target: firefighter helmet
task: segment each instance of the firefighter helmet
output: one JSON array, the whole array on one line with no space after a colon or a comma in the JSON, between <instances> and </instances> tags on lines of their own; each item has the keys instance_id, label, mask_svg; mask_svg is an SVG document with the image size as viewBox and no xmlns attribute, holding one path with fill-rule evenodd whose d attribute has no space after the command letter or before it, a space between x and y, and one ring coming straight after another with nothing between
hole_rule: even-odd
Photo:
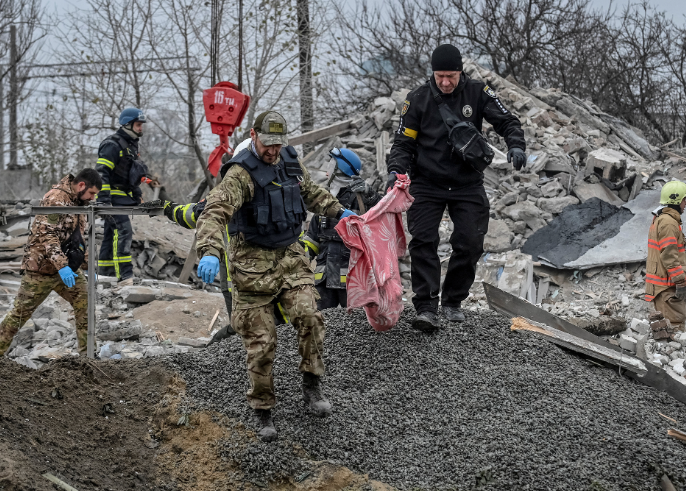
<instances>
[{"instance_id":1,"label":"firefighter helmet","mask_svg":"<svg viewBox=\"0 0 686 491\"><path fill-rule=\"evenodd\" d=\"M147 121L144 113L140 109L134 108L125 108L121 113L119 117L119 125L124 126L133 122L137 122L146 123Z\"/></svg>"},{"instance_id":2,"label":"firefighter helmet","mask_svg":"<svg viewBox=\"0 0 686 491\"><path fill-rule=\"evenodd\" d=\"M686 196L686 183L674 180L666 183L662 188L660 198L660 204L665 205L680 205L682 201Z\"/></svg>"}]
</instances>

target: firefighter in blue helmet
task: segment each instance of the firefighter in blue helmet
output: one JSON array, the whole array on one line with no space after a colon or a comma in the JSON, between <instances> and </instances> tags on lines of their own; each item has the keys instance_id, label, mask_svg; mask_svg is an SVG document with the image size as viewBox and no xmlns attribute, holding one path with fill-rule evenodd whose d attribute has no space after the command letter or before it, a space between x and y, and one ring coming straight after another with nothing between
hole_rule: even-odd
<instances>
[{"instance_id":1,"label":"firefighter in blue helmet","mask_svg":"<svg viewBox=\"0 0 686 491\"><path fill-rule=\"evenodd\" d=\"M96 169L100 174L103 184L102 189L98 194L97 200L100 205L111 206L128 206L137 205L142 202L141 179L145 177L148 171L146 165L140 160L139 147L139 140L143 133L143 124L147 122L145 115L140 109L128 108L122 111L119 118L120 127L115 134L109 136L100 144ZM100 274L118 277L121 287L132 283L133 271L130 250L132 239L132 226L129 218L124 215L105 216L104 236L99 255L98 270Z\"/></svg>"},{"instance_id":2,"label":"firefighter in blue helmet","mask_svg":"<svg viewBox=\"0 0 686 491\"><path fill-rule=\"evenodd\" d=\"M317 215L311 219L307 233L302 239L311 255L316 256L315 286L321 298L318 302L318 310L340 306L347 307L347 275L350 252L334 228L340 220ZM328 182L330 192L338 199L342 206L361 215L380 201L381 196L370 189L361 177L361 160L352 150L333 148L329 153L335 162Z\"/></svg>"}]
</instances>

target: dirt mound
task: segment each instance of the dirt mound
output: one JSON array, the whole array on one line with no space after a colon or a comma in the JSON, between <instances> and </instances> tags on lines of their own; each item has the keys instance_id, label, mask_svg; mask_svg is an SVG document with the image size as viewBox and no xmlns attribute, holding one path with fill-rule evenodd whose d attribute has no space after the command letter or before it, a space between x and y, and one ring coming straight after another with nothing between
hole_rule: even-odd
<instances>
[{"instance_id":1,"label":"dirt mound","mask_svg":"<svg viewBox=\"0 0 686 491\"><path fill-rule=\"evenodd\" d=\"M0 357L0 491L54 490L53 485L41 475L50 473L78 490L117 490L133 489L197 491L266 489L282 491L310 490L387 491L391 488L342 467L323 462L313 462L301 448L298 454L308 472L268 483L248 479L240 469L240 462L222 457L223 449L228 445L244 448L254 445L257 438L242 422L211 412L189 412L185 407L185 382L158 359L97 362L74 356L49 363L39 370L29 369Z\"/></svg>"},{"instance_id":2,"label":"dirt mound","mask_svg":"<svg viewBox=\"0 0 686 491\"><path fill-rule=\"evenodd\" d=\"M78 489L151 489L155 472L153 463L154 451L145 445L153 409L165 393L171 374L160 365L147 362L98 364L79 358L65 358L36 371L0 358L0 456L0 489L55 489L39 475L50 472Z\"/></svg>"}]
</instances>

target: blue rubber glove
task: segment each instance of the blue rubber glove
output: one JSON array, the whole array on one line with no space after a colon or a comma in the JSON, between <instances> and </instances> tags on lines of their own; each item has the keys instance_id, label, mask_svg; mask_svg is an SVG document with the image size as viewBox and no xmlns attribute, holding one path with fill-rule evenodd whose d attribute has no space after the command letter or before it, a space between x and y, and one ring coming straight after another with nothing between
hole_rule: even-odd
<instances>
[{"instance_id":1,"label":"blue rubber glove","mask_svg":"<svg viewBox=\"0 0 686 491\"><path fill-rule=\"evenodd\" d=\"M346 209L341 215L341 219L351 216L356 216L358 215L354 212L348 209Z\"/></svg>"},{"instance_id":2,"label":"blue rubber glove","mask_svg":"<svg viewBox=\"0 0 686 491\"><path fill-rule=\"evenodd\" d=\"M199 263L197 271L199 277L206 283L213 283L216 275L218 274L220 265L219 260L216 256L207 255L202 258Z\"/></svg>"},{"instance_id":3,"label":"blue rubber glove","mask_svg":"<svg viewBox=\"0 0 686 491\"><path fill-rule=\"evenodd\" d=\"M69 288L73 287L75 284L75 278L79 277L77 276L69 266L66 266L61 269L58 272L64 284Z\"/></svg>"}]
</instances>

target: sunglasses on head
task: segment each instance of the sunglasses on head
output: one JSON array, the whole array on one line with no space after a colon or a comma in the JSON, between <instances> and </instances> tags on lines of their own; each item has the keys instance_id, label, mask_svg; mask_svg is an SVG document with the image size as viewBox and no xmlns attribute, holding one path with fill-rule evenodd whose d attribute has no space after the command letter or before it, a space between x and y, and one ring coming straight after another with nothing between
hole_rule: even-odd
<instances>
[{"instance_id":1,"label":"sunglasses on head","mask_svg":"<svg viewBox=\"0 0 686 491\"><path fill-rule=\"evenodd\" d=\"M360 174L359 172L351 162L342 154L341 150L336 147L334 147L329 153L330 156L334 158L340 159L347 164L354 175L359 176Z\"/></svg>"}]
</instances>

